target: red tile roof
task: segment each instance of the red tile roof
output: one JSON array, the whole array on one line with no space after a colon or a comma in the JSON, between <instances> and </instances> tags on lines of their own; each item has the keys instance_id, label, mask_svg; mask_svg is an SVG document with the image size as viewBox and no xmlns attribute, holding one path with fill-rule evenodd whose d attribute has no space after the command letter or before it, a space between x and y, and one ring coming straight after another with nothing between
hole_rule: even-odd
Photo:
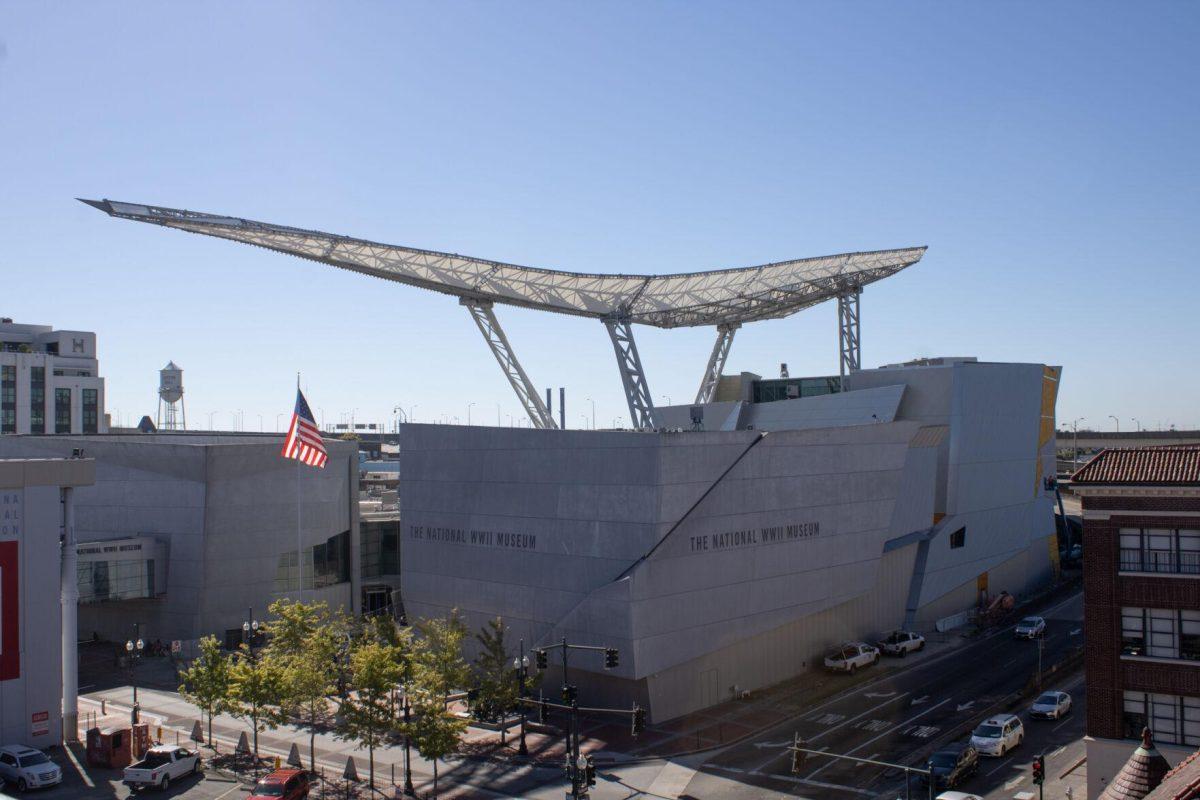
<instances>
[{"instance_id":1,"label":"red tile roof","mask_svg":"<svg viewBox=\"0 0 1200 800\"><path fill-rule=\"evenodd\" d=\"M1200 797L1200 750L1181 761L1165 776L1159 787L1146 796L1145 800L1195 800Z\"/></svg>"},{"instance_id":2,"label":"red tile roof","mask_svg":"<svg viewBox=\"0 0 1200 800\"><path fill-rule=\"evenodd\" d=\"M1071 483L1083 485L1132 485L1136 484L1182 486L1200 485L1200 445L1180 445L1174 446L1104 450L1072 476Z\"/></svg>"},{"instance_id":3,"label":"red tile roof","mask_svg":"<svg viewBox=\"0 0 1200 800\"><path fill-rule=\"evenodd\" d=\"M1154 746L1149 729L1144 729L1141 745L1136 749L1122 768L1100 795L1099 800L1142 800L1158 787L1170 769L1170 765Z\"/></svg>"}]
</instances>

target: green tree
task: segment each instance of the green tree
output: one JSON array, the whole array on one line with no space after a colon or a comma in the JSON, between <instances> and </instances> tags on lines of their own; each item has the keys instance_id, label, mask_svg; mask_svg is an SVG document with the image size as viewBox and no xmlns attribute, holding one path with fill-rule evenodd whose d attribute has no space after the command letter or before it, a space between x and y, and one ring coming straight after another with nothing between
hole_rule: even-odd
<instances>
[{"instance_id":1,"label":"green tree","mask_svg":"<svg viewBox=\"0 0 1200 800\"><path fill-rule=\"evenodd\" d=\"M475 672L478 689L478 698L473 711L478 718L486 720L501 720L501 742L506 740L506 730L503 724L504 718L517 702L518 689L515 676L509 660L505 638L507 629L501 617L496 617L488 622L475 636L480 645L480 650L475 660Z\"/></svg>"},{"instance_id":2,"label":"green tree","mask_svg":"<svg viewBox=\"0 0 1200 800\"><path fill-rule=\"evenodd\" d=\"M327 721L329 717L329 695L335 691L336 675L337 641L332 631L327 626L310 631L297 652L290 655L278 657L283 669L282 691L284 696L282 705L289 707L310 730L310 767L315 773L315 737L317 726Z\"/></svg>"},{"instance_id":3,"label":"green tree","mask_svg":"<svg viewBox=\"0 0 1200 800\"><path fill-rule=\"evenodd\" d=\"M258 735L261 730L273 729L283 720L278 706L285 698L285 671L274 657L256 656L244 644L231 668L231 698L233 702L229 711L233 716L252 722L254 758L258 758Z\"/></svg>"},{"instance_id":4,"label":"green tree","mask_svg":"<svg viewBox=\"0 0 1200 800\"><path fill-rule=\"evenodd\" d=\"M231 677L231 665L228 657L223 651L216 637L209 635L199 641L200 654L188 669L181 674L182 683L179 688L181 696L201 709L208 716L208 744L215 752L216 746L212 736L213 715L230 709Z\"/></svg>"},{"instance_id":5,"label":"green tree","mask_svg":"<svg viewBox=\"0 0 1200 800\"><path fill-rule=\"evenodd\" d=\"M366 746L369 752L369 785L374 788L374 749L383 743L388 733L395 725L395 709L392 700L393 691L402 678L404 670L396 647L372 641L360 641L351 654L351 678L354 689L343 702L341 708L343 722L339 736Z\"/></svg>"},{"instance_id":6,"label":"green tree","mask_svg":"<svg viewBox=\"0 0 1200 800\"><path fill-rule=\"evenodd\" d=\"M424 620L417 624L419 636L413 644L411 691L415 715L407 731L422 756L434 762L434 792L437 792L438 760L458 750L461 733L466 729L466 721L448 712L445 705L452 690L464 688L470 680L470 669L462 657L462 645L468 632L455 609L448 617Z\"/></svg>"},{"instance_id":7,"label":"green tree","mask_svg":"<svg viewBox=\"0 0 1200 800\"><path fill-rule=\"evenodd\" d=\"M292 656L302 651L313 633L329 624L330 614L328 607L324 602L311 604L306 604L285 598L273 602L269 607L270 617L264 625L262 629L268 640L268 644L264 649L264 653L275 656Z\"/></svg>"}]
</instances>

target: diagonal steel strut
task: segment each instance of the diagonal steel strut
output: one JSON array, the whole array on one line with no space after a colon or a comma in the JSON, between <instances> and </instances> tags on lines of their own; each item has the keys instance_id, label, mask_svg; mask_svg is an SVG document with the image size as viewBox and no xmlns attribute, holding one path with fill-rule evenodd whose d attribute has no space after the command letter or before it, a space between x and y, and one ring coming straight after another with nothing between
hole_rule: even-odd
<instances>
[{"instance_id":1,"label":"diagonal steel strut","mask_svg":"<svg viewBox=\"0 0 1200 800\"><path fill-rule=\"evenodd\" d=\"M655 411L648 386L633 336L631 320L627 314L604 317L604 322L613 344L630 413L632 427L639 429L653 429L657 427Z\"/></svg>"},{"instance_id":2,"label":"diagonal steel strut","mask_svg":"<svg viewBox=\"0 0 1200 800\"><path fill-rule=\"evenodd\" d=\"M517 359L495 315L490 301L481 301L470 298L461 298L460 303L468 309L504 373L524 407L533 426L540 429L557 429L552 416Z\"/></svg>"},{"instance_id":3,"label":"diagonal steel strut","mask_svg":"<svg viewBox=\"0 0 1200 800\"><path fill-rule=\"evenodd\" d=\"M694 402L698 404L708 403L712 401L729 353L736 330L740 327L740 323L722 323L717 326L717 338L707 364L705 372Z\"/></svg>"},{"instance_id":4,"label":"diagonal steel strut","mask_svg":"<svg viewBox=\"0 0 1200 800\"><path fill-rule=\"evenodd\" d=\"M854 287L838 295L839 344L840 362L840 376L843 380L847 374L859 371L861 367L861 350L859 301L862 291L861 287Z\"/></svg>"}]
</instances>

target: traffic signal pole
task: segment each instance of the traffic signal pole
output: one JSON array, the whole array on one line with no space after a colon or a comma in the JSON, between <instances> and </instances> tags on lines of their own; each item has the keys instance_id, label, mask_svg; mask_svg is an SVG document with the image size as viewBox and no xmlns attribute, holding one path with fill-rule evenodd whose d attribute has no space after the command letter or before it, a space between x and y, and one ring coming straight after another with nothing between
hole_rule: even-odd
<instances>
[{"instance_id":1,"label":"traffic signal pole","mask_svg":"<svg viewBox=\"0 0 1200 800\"><path fill-rule=\"evenodd\" d=\"M911 774L925 775L928 780L928 800L934 800L936 791L936 781L930 761L924 770L906 765L832 753L827 751L811 749L803 746L807 743L797 733L791 746L786 749L793 753L792 773L798 775L801 766L808 756L818 756L902 770L905 774L906 790L906 796L911 800Z\"/></svg>"}]
</instances>

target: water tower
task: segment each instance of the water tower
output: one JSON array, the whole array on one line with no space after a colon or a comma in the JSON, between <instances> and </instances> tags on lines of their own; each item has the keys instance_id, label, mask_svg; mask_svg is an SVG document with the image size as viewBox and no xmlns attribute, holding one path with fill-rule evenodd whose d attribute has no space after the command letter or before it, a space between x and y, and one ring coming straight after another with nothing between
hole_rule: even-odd
<instances>
[{"instance_id":1,"label":"water tower","mask_svg":"<svg viewBox=\"0 0 1200 800\"><path fill-rule=\"evenodd\" d=\"M159 400L157 418L157 430L186 430L186 414L183 400L182 369L171 360L160 372L160 383L158 391Z\"/></svg>"}]
</instances>

